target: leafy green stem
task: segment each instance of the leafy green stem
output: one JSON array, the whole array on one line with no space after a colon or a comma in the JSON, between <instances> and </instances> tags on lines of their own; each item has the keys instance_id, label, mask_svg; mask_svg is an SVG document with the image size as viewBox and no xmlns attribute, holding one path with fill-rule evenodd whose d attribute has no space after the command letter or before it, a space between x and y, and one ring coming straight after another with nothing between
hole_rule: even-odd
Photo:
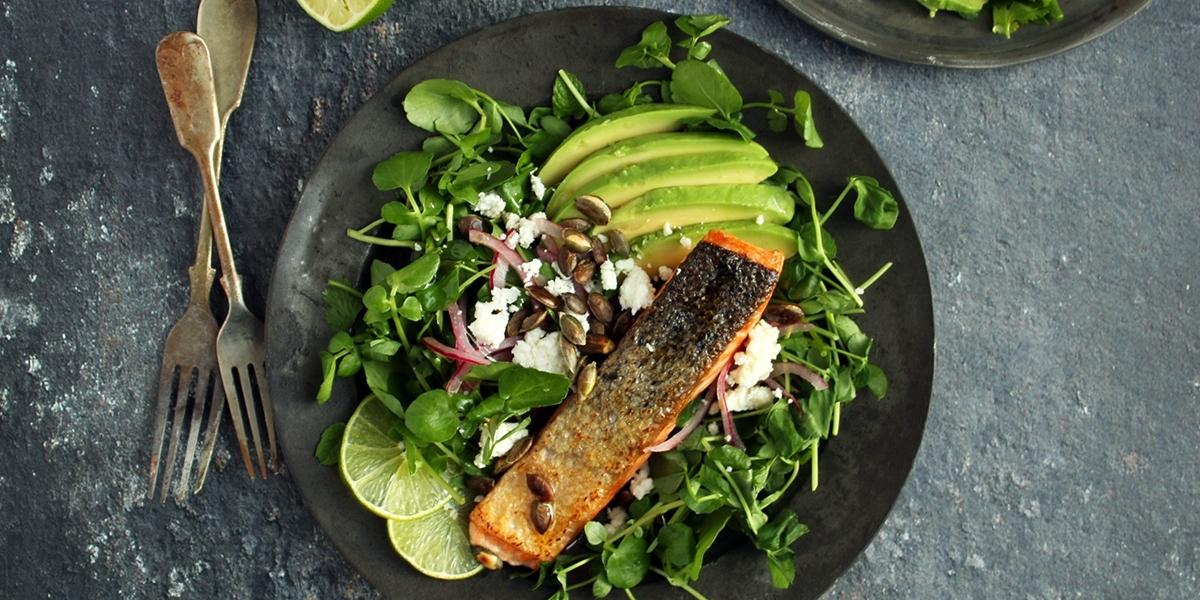
<instances>
[{"instance_id":1,"label":"leafy green stem","mask_svg":"<svg viewBox=\"0 0 1200 600\"><path fill-rule=\"evenodd\" d=\"M659 575L671 582L671 584L683 590L697 600L708 600L705 596L693 588L685 582L679 581L680 582L672 581L667 573L656 567L652 566L648 569L654 573Z\"/></svg>"}]
</instances>

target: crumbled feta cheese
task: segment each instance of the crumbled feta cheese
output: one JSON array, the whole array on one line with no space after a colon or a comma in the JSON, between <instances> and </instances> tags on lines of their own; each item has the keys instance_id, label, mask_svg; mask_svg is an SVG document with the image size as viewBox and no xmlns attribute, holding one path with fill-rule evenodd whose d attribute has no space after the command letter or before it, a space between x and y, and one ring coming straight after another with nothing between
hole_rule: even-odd
<instances>
[{"instance_id":1,"label":"crumbled feta cheese","mask_svg":"<svg viewBox=\"0 0 1200 600\"><path fill-rule=\"evenodd\" d=\"M468 327L481 347L494 347L499 345L506 337L505 331L509 317L508 313L515 307L511 306L520 298L520 290L515 288L497 288L492 290L492 298L488 301L476 303L474 310L474 318Z\"/></svg>"},{"instance_id":2,"label":"crumbled feta cheese","mask_svg":"<svg viewBox=\"0 0 1200 600\"><path fill-rule=\"evenodd\" d=\"M666 222L663 224L662 231L663 235L671 235L673 232L673 228L670 222Z\"/></svg>"},{"instance_id":3,"label":"crumbled feta cheese","mask_svg":"<svg viewBox=\"0 0 1200 600\"><path fill-rule=\"evenodd\" d=\"M765 219L764 215L761 214L756 217L755 222L758 225L762 225L765 223Z\"/></svg>"},{"instance_id":4,"label":"crumbled feta cheese","mask_svg":"<svg viewBox=\"0 0 1200 600\"><path fill-rule=\"evenodd\" d=\"M483 447L474 460L474 465L481 469L485 468L492 459L502 456L509 452L516 443L530 434L526 428L518 428L519 423L503 422L497 426L494 435L490 455L485 457Z\"/></svg>"},{"instance_id":5,"label":"crumbled feta cheese","mask_svg":"<svg viewBox=\"0 0 1200 600\"><path fill-rule=\"evenodd\" d=\"M519 237L515 231L510 234L506 233L501 235L499 239L500 239L511 249L516 249L519 241Z\"/></svg>"},{"instance_id":6,"label":"crumbled feta cheese","mask_svg":"<svg viewBox=\"0 0 1200 600\"><path fill-rule=\"evenodd\" d=\"M527 218L520 219L516 227L516 237L518 237L519 245L524 248L529 248L536 240L540 232L534 220L539 218L543 219L547 216L542 212L538 212Z\"/></svg>"},{"instance_id":7,"label":"crumbled feta cheese","mask_svg":"<svg viewBox=\"0 0 1200 600\"><path fill-rule=\"evenodd\" d=\"M693 240L689 237L685 236L681 236L679 240L680 244L685 248L691 249L694 244Z\"/></svg>"},{"instance_id":8,"label":"crumbled feta cheese","mask_svg":"<svg viewBox=\"0 0 1200 600\"><path fill-rule=\"evenodd\" d=\"M526 282L528 286L531 279L540 274L543 264L541 260L537 258L534 258L520 265L519 269L521 273L522 280Z\"/></svg>"},{"instance_id":9,"label":"crumbled feta cheese","mask_svg":"<svg viewBox=\"0 0 1200 600\"><path fill-rule=\"evenodd\" d=\"M773 395L771 389L764 386L745 386L735 388L726 395L726 405L729 411L738 412L757 409L770 405L773 401Z\"/></svg>"},{"instance_id":10,"label":"crumbled feta cheese","mask_svg":"<svg viewBox=\"0 0 1200 600\"><path fill-rule=\"evenodd\" d=\"M607 235L603 233L596 234L596 238L603 243L608 243L609 239Z\"/></svg>"},{"instance_id":11,"label":"crumbled feta cheese","mask_svg":"<svg viewBox=\"0 0 1200 600\"><path fill-rule=\"evenodd\" d=\"M674 273L672 269L666 266L660 266L658 269L658 275L659 279L665 281L669 279Z\"/></svg>"},{"instance_id":12,"label":"crumbled feta cheese","mask_svg":"<svg viewBox=\"0 0 1200 600\"><path fill-rule=\"evenodd\" d=\"M557 331L547 334L543 329L534 329L525 334L524 338L518 341L513 349L513 362L522 366L547 372L565 374L567 370L561 354L560 335Z\"/></svg>"},{"instance_id":13,"label":"crumbled feta cheese","mask_svg":"<svg viewBox=\"0 0 1200 600\"><path fill-rule=\"evenodd\" d=\"M531 188L536 198L540 201L544 198L546 191L546 187L543 181L535 174L531 174L530 181Z\"/></svg>"},{"instance_id":14,"label":"crumbled feta cheese","mask_svg":"<svg viewBox=\"0 0 1200 600\"><path fill-rule=\"evenodd\" d=\"M614 262L610 260L601 264L600 269L600 279L602 290L616 290L618 286L618 272Z\"/></svg>"},{"instance_id":15,"label":"crumbled feta cheese","mask_svg":"<svg viewBox=\"0 0 1200 600\"><path fill-rule=\"evenodd\" d=\"M474 208L476 213L491 219L495 219L501 216L505 208L505 203L504 199L494 192L480 192Z\"/></svg>"},{"instance_id":16,"label":"crumbled feta cheese","mask_svg":"<svg viewBox=\"0 0 1200 600\"><path fill-rule=\"evenodd\" d=\"M414 251L418 252L422 252L423 248L421 244L419 243L415 243L414 246Z\"/></svg>"},{"instance_id":17,"label":"crumbled feta cheese","mask_svg":"<svg viewBox=\"0 0 1200 600\"><path fill-rule=\"evenodd\" d=\"M619 274L625 274L630 272L633 270L638 268L634 260L630 258L627 258L616 261L615 268Z\"/></svg>"},{"instance_id":18,"label":"crumbled feta cheese","mask_svg":"<svg viewBox=\"0 0 1200 600\"><path fill-rule=\"evenodd\" d=\"M649 464L643 463L631 480L629 484L629 488L632 495L639 500L654 489L653 480L649 475Z\"/></svg>"},{"instance_id":19,"label":"crumbled feta cheese","mask_svg":"<svg viewBox=\"0 0 1200 600\"><path fill-rule=\"evenodd\" d=\"M780 388L773 388L772 391L772 396L776 399L782 399L783 395L783 390Z\"/></svg>"},{"instance_id":20,"label":"crumbled feta cheese","mask_svg":"<svg viewBox=\"0 0 1200 600\"><path fill-rule=\"evenodd\" d=\"M641 268L634 268L628 272L620 286L619 295L619 300L623 309L630 310L632 314L636 315L638 311L651 305L654 298L654 290L648 275Z\"/></svg>"},{"instance_id":21,"label":"crumbled feta cheese","mask_svg":"<svg viewBox=\"0 0 1200 600\"><path fill-rule=\"evenodd\" d=\"M709 435L717 435L719 432L719 425L714 421L708 423L706 427L707 431Z\"/></svg>"},{"instance_id":22,"label":"crumbled feta cheese","mask_svg":"<svg viewBox=\"0 0 1200 600\"><path fill-rule=\"evenodd\" d=\"M546 286L547 291L554 295L559 296L575 292L575 285L572 279L560 276L548 282Z\"/></svg>"},{"instance_id":23,"label":"crumbled feta cheese","mask_svg":"<svg viewBox=\"0 0 1200 600\"><path fill-rule=\"evenodd\" d=\"M778 355L782 348L778 342L779 330L765 321L761 320L750 330L745 349L734 355L734 364L738 366L729 374L728 381L733 384L746 387L751 386L769 377L773 367L773 362Z\"/></svg>"},{"instance_id":24,"label":"crumbled feta cheese","mask_svg":"<svg viewBox=\"0 0 1200 600\"><path fill-rule=\"evenodd\" d=\"M516 229L521 219L520 215L516 213L505 213L505 224L504 226L506 230L512 230Z\"/></svg>"},{"instance_id":25,"label":"crumbled feta cheese","mask_svg":"<svg viewBox=\"0 0 1200 600\"><path fill-rule=\"evenodd\" d=\"M614 535L619 532L628 519L628 513L623 507L618 506L607 509L607 515L608 523L604 525L609 536Z\"/></svg>"}]
</instances>

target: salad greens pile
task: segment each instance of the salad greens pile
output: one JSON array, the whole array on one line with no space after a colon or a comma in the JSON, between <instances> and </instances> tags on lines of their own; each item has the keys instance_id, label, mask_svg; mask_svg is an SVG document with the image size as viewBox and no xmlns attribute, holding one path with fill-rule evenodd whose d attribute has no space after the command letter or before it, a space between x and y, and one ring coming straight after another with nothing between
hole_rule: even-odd
<instances>
[{"instance_id":1,"label":"salad greens pile","mask_svg":"<svg viewBox=\"0 0 1200 600\"><path fill-rule=\"evenodd\" d=\"M992 32L1009 38L1023 25L1032 23L1039 24L1050 24L1061 20L1064 16L1057 0L916 0L930 11L930 17L936 16L938 11L943 10L957 13L963 18L971 20L976 19L986 6L992 9L993 23Z\"/></svg>"},{"instance_id":2,"label":"salad greens pile","mask_svg":"<svg viewBox=\"0 0 1200 600\"><path fill-rule=\"evenodd\" d=\"M503 200L505 213L529 218L546 208L535 172L539 164L578 126L606 114L645 103L670 102L714 108L715 115L686 124L689 130L725 131L748 140L756 135L743 121L745 110L764 110L771 130L793 129L809 148L822 148L808 93L771 91L763 101L747 102L710 55L713 47L705 38L731 22L719 15L692 15L676 19L677 37L661 21L646 27L639 42L621 52L615 66L652 70L654 76L594 101L578 76L559 70L547 105L524 110L456 80L434 79L415 85L403 102L408 121L431 133L419 151L400 152L377 164L372 177L378 189L396 191L396 199L381 206L378 219L347 232L348 237L392 251L396 261L373 260L365 290L346 280L331 280L324 293L326 321L334 333L321 357L322 381L316 401L329 402L336 379L362 376L370 393L400 419L389 435L403 443L409 469L431 472L458 503L471 502L466 482L496 476L492 450L516 430L534 425L569 394L569 378L513 364L501 348L479 357L480 349L465 345L464 310L491 301L497 292L489 283L498 268L498 249L473 242L464 232L473 225L498 238L513 228L503 218L474 215L482 194L494 193ZM855 175L832 202L819 202L801 171L784 167L769 182L792 190L799 203L790 227L799 233L797 254L787 262L772 304L803 318L780 326L780 363L770 381L779 391L768 405L732 415L737 430L731 438L718 432L722 414L700 414L723 389L724 376L679 416L679 426L699 418L699 425L674 448L654 454L648 463L654 489L639 499L611 509L585 526L585 542L538 570L536 586L552 588L556 600L584 587L600 599L619 587L625 595L652 573L697 597L704 597L692 586L720 533L737 530L763 552L775 586L785 589L796 579L792 544L809 530L785 504L796 483L806 478L816 490L821 442L838 434L843 406L866 390L879 399L887 393L887 377L869 358L874 342L854 321L864 310L864 293L892 264L858 281L838 263L838 248L825 223L850 199L856 220L874 229L891 229L900 213L896 199L873 178ZM322 438L316 457L325 464L335 464L344 424L334 423ZM527 261L535 257L533 248L510 248ZM542 275L553 277L552 265L542 264Z\"/></svg>"}]
</instances>

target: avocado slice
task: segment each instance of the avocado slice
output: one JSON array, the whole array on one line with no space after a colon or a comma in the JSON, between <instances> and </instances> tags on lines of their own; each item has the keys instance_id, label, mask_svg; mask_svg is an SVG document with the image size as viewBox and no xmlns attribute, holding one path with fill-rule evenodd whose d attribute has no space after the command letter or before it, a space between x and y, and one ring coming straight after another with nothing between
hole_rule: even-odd
<instances>
[{"instance_id":1,"label":"avocado slice","mask_svg":"<svg viewBox=\"0 0 1200 600\"><path fill-rule=\"evenodd\" d=\"M643 104L615 112L586 123L569 135L554 151L543 165L538 174L546 186L555 186L587 156L613 143L642 135L679 130L687 120L708 117L715 113L714 109L694 106L670 104Z\"/></svg>"},{"instance_id":2,"label":"avocado slice","mask_svg":"<svg viewBox=\"0 0 1200 600\"><path fill-rule=\"evenodd\" d=\"M655 189L670 187L718 184L752 184L761 182L775 173L778 167L772 160L740 153L720 152L681 156L672 156L648 160L600 177L580 189L577 193L598 196L611 208L615 210ZM556 221L580 215L573 204L564 207L555 214Z\"/></svg>"},{"instance_id":3,"label":"avocado slice","mask_svg":"<svg viewBox=\"0 0 1200 600\"><path fill-rule=\"evenodd\" d=\"M547 207L547 214L555 214L576 197L578 190L601 176L612 173L631 165L662 157L690 155L708 152L733 152L761 158L769 158L767 150L757 143L745 141L738 137L718 133L696 132L671 132L639 136L613 144L589 156L577 165L558 185Z\"/></svg>"},{"instance_id":4,"label":"avocado slice","mask_svg":"<svg viewBox=\"0 0 1200 600\"><path fill-rule=\"evenodd\" d=\"M734 184L730 185L708 185L662 188L654 190L616 210L607 225L596 228L597 233L618 229L630 240L661 229L668 224L675 228L701 223L721 221L754 220L761 215L765 223L787 223L793 217L795 198L786 188L765 184Z\"/></svg>"},{"instance_id":5,"label":"avocado slice","mask_svg":"<svg viewBox=\"0 0 1200 600\"><path fill-rule=\"evenodd\" d=\"M661 266L675 268L705 236L709 230L718 229L730 234L748 243L764 248L781 251L786 258L795 255L798 250L799 234L794 230L782 225L768 223L760 225L753 221L726 221L722 222L697 224L673 230L671 234L656 233L637 238L631 245L632 256L637 264L652 274Z\"/></svg>"}]
</instances>

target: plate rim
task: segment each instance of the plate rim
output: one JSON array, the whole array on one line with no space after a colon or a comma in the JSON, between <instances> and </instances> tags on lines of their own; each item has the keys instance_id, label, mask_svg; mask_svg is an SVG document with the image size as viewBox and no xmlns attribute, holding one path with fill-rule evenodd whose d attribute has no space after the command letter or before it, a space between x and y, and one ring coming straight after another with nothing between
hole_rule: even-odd
<instances>
[{"instance_id":1,"label":"plate rim","mask_svg":"<svg viewBox=\"0 0 1200 600\"><path fill-rule=\"evenodd\" d=\"M363 110L368 104L384 98L394 82L410 70L437 58L454 46L473 39L482 39L495 34L501 27L515 27L528 20L572 13L589 13L593 11L608 11L638 15L648 24L653 21L677 17L679 13L644 7L591 5L559 8L529 13L486 24L467 32L413 60L393 75L368 98L360 104L330 140L308 172L303 189L297 199L281 238L272 268L266 306L265 326L267 341L268 380L273 389L276 369L270 368L274 360L271 352L281 333L273 333L271 315L283 304L278 296L282 294L284 271L282 257L298 227L301 209L311 189L312 174L320 169L340 140L357 120L364 118ZM911 223L916 249L921 259L918 266L923 277L921 291L930 301L924 305L923 320L929 327L929 346L919 350L929 365L929 378L918 383L929 390L921 400L920 426L916 431L911 459L904 462L903 475L878 523L869 528L868 534L849 562L838 570L824 587L815 591L816 597L825 593L857 562L896 509L897 501L909 482L924 445L930 411L933 401L933 385L937 369L937 321L933 303L932 286L924 245L912 214L886 159L841 103L834 100L829 109L838 112L867 145L871 155L877 158L884 172L876 175L890 184L900 204L901 216ZM297 481L289 470L288 475L296 485L303 505L325 535L352 568L382 594L391 598L396 592L381 587L376 578L364 571L340 538L331 534L315 508L310 492ZM827 97L834 99L827 91L779 54L734 31L724 30L717 35L733 37L767 55L788 70L811 82L812 86ZM280 427L276 416L278 434L285 465L289 463L283 438L287 437L286 427Z\"/></svg>"},{"instance_id":2,"label":"plate rim","mask_svg":"<svg viewBox=\"0 0 1200 600\"><path fill-rule=\"evenodd\" d=\"M1129 4L1119 5L1113 17L1100 22L1098 26L1062 37L1058 42L1030 49L1024 52L978 55L963 54L950 51L926 51L910 50L902 44L884 45L861 38L823 17L823 12L815 10L811 0L778 0L779 4L815 29L836 40L869 54L904 63L955 69L988 69L1010 67L1034 62L1055 56L1076 48L1103 36L1138 14L1150 4L1151 0L1134 0Z\"/></svg>"}]
</instances>

